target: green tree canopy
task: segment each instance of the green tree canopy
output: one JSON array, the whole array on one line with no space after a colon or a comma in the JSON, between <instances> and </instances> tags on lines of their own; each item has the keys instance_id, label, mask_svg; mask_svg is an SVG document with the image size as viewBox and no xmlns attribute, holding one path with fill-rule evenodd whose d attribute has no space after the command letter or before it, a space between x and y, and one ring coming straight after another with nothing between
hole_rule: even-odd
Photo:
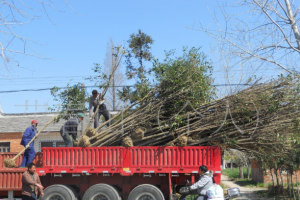
<instances>
[{"instance_id":1,"label":"green tree canopy","mask_svg":"<svg viewBox=\"0 0 300 200\"><path fill-rule=\"evenodd\" d=\"M213 67L211 63L203 52L201 52L201 48L194 48L189 49L185 47L183 49L183 55L177 57L174 50L166 52L166 56L163 62L159 62L158 59L154 59L152 71L158 84L161 89L160 91L165 93L163 97L169 97L181 91L185 90L189 90L189 95L175 99L174 100L169 107L170 114L177 112L189 101L194 108L195 108L201 104L211 101L215 96L215 88L212 86L213 80L211 77Z\"/></svg>"},{"instance_id":2,"label":"green tree canopy","mask_svg":"<svg viewBox=\"0 0 300 200\"><path fill-rule=\"evenodd\" d=\"M68 83L65 89L61 89L57 87L53 87L51 90L51 94L56 102L58 102L59 103L52 106L54 107L49 107L49 111L54 111L60 107L59 111L59 115L55 122L58 122L61 118L67 120L78 115L76 114L83 111L83 113L87 111L85 104L88 100L88 97L86 93L84 88L82 87L81 83L78 83L78 84L71 86Z\"/></svg>"},{"instance_id":3,"label":"green tree canopy","mask_svg":"<svg viewBox=\"0 0 300 200\"><path fill-rule=\"evenodd\" d=\"M134 85L134 89L128 88L130 87L123 88L123 91L119 91L119 95L121 99L125 101L130 100L131 104L132 103L139 100L148 93L150 88L150 84L147 76L149 73L145 65L145 61L152 61L151 47L150 45L154 42L152 38L146 34L139 30L137 34L131 34L128 41L129 47L127 50L125 55L126 73L127 78L130 79L136 78L138 82Z\"/></svg>"}]
</instances>

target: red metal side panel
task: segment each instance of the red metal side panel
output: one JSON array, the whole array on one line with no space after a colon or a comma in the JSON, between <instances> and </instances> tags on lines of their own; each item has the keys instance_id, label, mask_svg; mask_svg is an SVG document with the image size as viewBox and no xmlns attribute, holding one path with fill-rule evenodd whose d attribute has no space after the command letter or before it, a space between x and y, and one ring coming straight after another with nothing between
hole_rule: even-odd
<instances>
[{"instance_id":1,"label":"red metal side panel","mask_svg":"<svg viewBox=\"0 0 300 200\"><path fill-rule=\"evenodd\" d=\"M25 170L21 170L15 169L13 171L9 170L0 170L0 191L4 191L13 190L17 191L18 190L22 190L22 175Z\"/></svg>"},{"instance_id":2,"label":"red metal side panel","mask_svg":"<svg viewBox=\"0 0 300 200\"><path fill-rule=\"evenodd\" d=\"M87 173L108 171L110 173L115 173L122 169L123 163L123 153L124 147L100 147L78 148L68 148L64 147L62 148L42 148L43 153L44 157L44 169L49 172L58 173L62 171L73 173L78 172L87 171Z\"/></svg>"},{"instance_id":3,"label":"red metal side panel","mask_svg":"<svg viewBox=\"0 0 300 200\"><path fill-rule=\"evenodd\" d=\"M221 153L219 147L196 147L193 146L189 147L135 147L129 148L129 151L131 160L129 160L130 165L129 166L131 173L149 173L150 170L153 173L172 173L176 171L178 173L192 173L198 170L200 165L206 165L210 170L221 171L220 167L221 163Z\"/></svg>"},{"instance_id":4,"label":"red metal side panel","mask_svg":"<svg viewBox=\"0 0 300 200\"><path fill-rule=\"evenodd\" d=\"M4 161L7 157L12 158L18 154L19 153L12 152L10 153L0 153L0 168L5 168L4 163ZM33 161L33 163L35 163L37 167L42 167L43 165L43 157L42 153L38 152L35 157ZM23 158L23 154L21 155L15 160L17 167L21 164Z\"/></svg>"}]
</instances>

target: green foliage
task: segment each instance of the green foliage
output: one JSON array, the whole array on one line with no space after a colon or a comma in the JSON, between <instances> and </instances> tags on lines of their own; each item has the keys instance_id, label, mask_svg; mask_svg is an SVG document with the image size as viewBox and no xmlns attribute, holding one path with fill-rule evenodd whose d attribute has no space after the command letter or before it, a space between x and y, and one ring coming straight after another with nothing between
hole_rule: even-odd
<instances>
[{"instance_id":1,"label":"green foliage","mask_svg":"<svg viewBox=\"0 0 300 200\"><path fill-rule=\"evenodd\" d=\"M93 76L89 76L91 77L86 78L86 80L91 80L89 81L94 82L95 87L98 87L100 89L104 88L109 85L109 76L104 73L103 72L102 66L98 63L94 63L94 67L93 65L92 70L93 71L95 75Z\"/></svg>"},{"instance_id":2,"label":"green foliage","mask_svg":"<svg viewBox=\"0 0 300 200\"><path fill-rule=\"evenodd\" d=\"M211 101L215 96L215 89L212 85L213 81L211 77L212 71L212 66L207 57L204 53L200 51L202 48L183 48L183 55L179 57L175 56L175 52L174 50L166 52L166 56L163 62L160 63L158 59L154 59L152 71L158 84L160 84L161 92L165 92L164 97L171 97L176 94L184 90L189 90L189 94L183 98L178 99L170 103L167 113L173 114L179 111L183 107L188 100L194 108L198 107L202 104Z\"/></svg>"},{"instance_id":3,"label":"green foliage","mask_svg":"<svg viewBox=\"0 0 300 200\"><path fill-rule=\"evenodd\" d=\"M86 94L84 89L81 88L81 84L79 83L71 87L68 83L65 89L61 89L57 87L53 87L51 90L51 94L55 100L53 101L57 101L59 105L53 105L53 107L49 107L48 110L52 111L56 111L60 106L59 114L58 117L55 122L57 122L62 118L66 120L67 120L72 117L76 117L78 112L86 112L87 110L85 106L85 104L88 100L88 98Z\"/></svg>"},{"instance_id":4,"label":"green foliage","mask_svg":"<svg viewBox=\"0 0 300 200\"><path fill-rule=\"evenodd\" d=\"M179 115L175 117L175 121L171 124L171 130L176 130L178 128L187 124L186 121L183 120L183 116Z\"/></svg>"},{"instance_id":5,"label":"green foliage","mask_svg":"<svg viewBox=\"0 0 300 200\"><path fill-rule=\"evenodd\" d=\"M234 179L239 178L239 169L237 168L233 168L233 172L231 168L226 168L228 169L223 169L222 172L223 173L229 177L229 178ZM243 171L244 177L247 177L247 168L245 167L243 167ZM250 178L251 176L251 168L250 170Z\"/></svg>"},{"instance_id":6,"label":"green foliage","mask_svg":"<svg viewBox=\"0 0 300 200\"><path fill-rule=\"evenodd\" d=\"M118 95L121 100L125 101L129 100L131 104L140 100L147 95L152 88L150 83L148 79L144 79L144 81L140 82L139 81L131 87L124 87L122 91L118 90Z\"/></svg>"},{"instance_id":7,"label":"green foliage","mask_svg":"<svg viewBox=\"0 0 300 200\"><path fill-rule=\"evenodd\" d=\"M248 179L238 179L240 180L236 180L235 183L240 186L245 187L265 187L265 184L263 183L259 183L255 181Z\"/></svg>"},{"instance_id":8,"label":"green foliage","mask_svg":"<svg viewBox=\"0 0 300 200\"><path fill-rule=\"evenodd\" d=\"M130 34L130 38L127 42L129 43L129 49L125 52L126 74L128 79L137 78L137 82L134 86L134 90L128 87L123 89L123 91L119 91L119 98L125 101L130 100L131 103L135 102L143 98L151 89L149 81L147 78L147 74L149 73L144 63L146 61L151 61L152 57L150 50L152 49L150 45L154 42L152 38L140 30L139 29L137 34Z\"/></svg>"}]
</instances>

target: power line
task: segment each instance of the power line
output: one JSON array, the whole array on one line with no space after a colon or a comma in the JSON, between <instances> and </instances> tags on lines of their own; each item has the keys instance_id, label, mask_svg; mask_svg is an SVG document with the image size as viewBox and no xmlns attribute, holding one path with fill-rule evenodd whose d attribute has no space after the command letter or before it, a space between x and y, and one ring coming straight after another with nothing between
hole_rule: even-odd
<instances>
[{"instance_id":1,"label":"power line","mask_svg":"<svg viewBox=\"0 0 300 200\"><path fill-rule=\"evenodd\" d=\"M47 88L33 89L15 90L5 91L0 91L0 93L7 93L20 92L37 91L41 91L50 90L54 87L50 88ZM211 85L216 87L225 86L251 86L251 84L221 84L217 85ZM111 87L134 87L132 86L108 86ZM98 86L85 86L85 88L92 88L92 87L96 88ZM68 87L55 87L61 89L65 89Z\"/></svg>"},{"instance_id":2,"label":"power line","mask_svg":"<svg viewBox=\"0 0 300 200\"><path fill-rule=\"evenodd\" d=\"M80 76L58 76L42 77L31 77L15 78L1 78L1 80L6 80L4 79L8 80L19 79L17 80L22 79L46 79L51 78L49 79L54 78L68 78L81 77L81 78L94 76L96 75L88 75L84 76L86 75L82 75Z\"/></svg>"}]
</instances>

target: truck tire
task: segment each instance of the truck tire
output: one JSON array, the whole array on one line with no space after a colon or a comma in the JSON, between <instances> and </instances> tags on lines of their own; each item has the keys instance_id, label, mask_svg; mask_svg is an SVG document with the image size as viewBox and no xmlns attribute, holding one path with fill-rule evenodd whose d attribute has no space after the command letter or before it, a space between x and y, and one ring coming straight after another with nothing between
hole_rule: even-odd
<instances>
[{"instance_id":1,"label":"truck tire","mask_svg":"<svg viewBox=\"0 0 300 200\"><path fill-rule=\"evenodd\" d=\"M85 193L83 197L83 200L99 200L97 199L106 200L121 200L120 196L117 190L113 187L109 185L105 184L96 184L89 188Z\"/></svg>"},{"instance_id":2,"label":"truck tire","mask_svg":"<svg viewBox=\"0 0 300 200\"><path fill-rule=\"evenodd\" d=\"M150 200L165 200L165 199L160 189L152 185L148 184L144 184L136 187L131 191L129 195L128 200L141 200L145 199Z\"/></svg>"},{"instance_id":3,"label":"truck tire","mask_svg":"<svg viewBox=\"0 0 300 200\"><path fill-rule=\"evenodd\" d=\"M54 198L58 200L77 200L77 198L73 192L70 188L64 185L56 184L57 185L52 185L48 187L44 190L44 196L41 198L39 199L43 200L47 200L54 199Z\"/></svg>"},{"instance_id":4,"label":"truck tire","mask_svg":"<svg viewBox=\"0 0 300 200\"><path fill-rule=\"evenodd\" d=\"M75 197L75 200L78 200L79 199L78 194L74 188L68 185L66 185L73 193Z\"/></svg>"}]
</instances>

